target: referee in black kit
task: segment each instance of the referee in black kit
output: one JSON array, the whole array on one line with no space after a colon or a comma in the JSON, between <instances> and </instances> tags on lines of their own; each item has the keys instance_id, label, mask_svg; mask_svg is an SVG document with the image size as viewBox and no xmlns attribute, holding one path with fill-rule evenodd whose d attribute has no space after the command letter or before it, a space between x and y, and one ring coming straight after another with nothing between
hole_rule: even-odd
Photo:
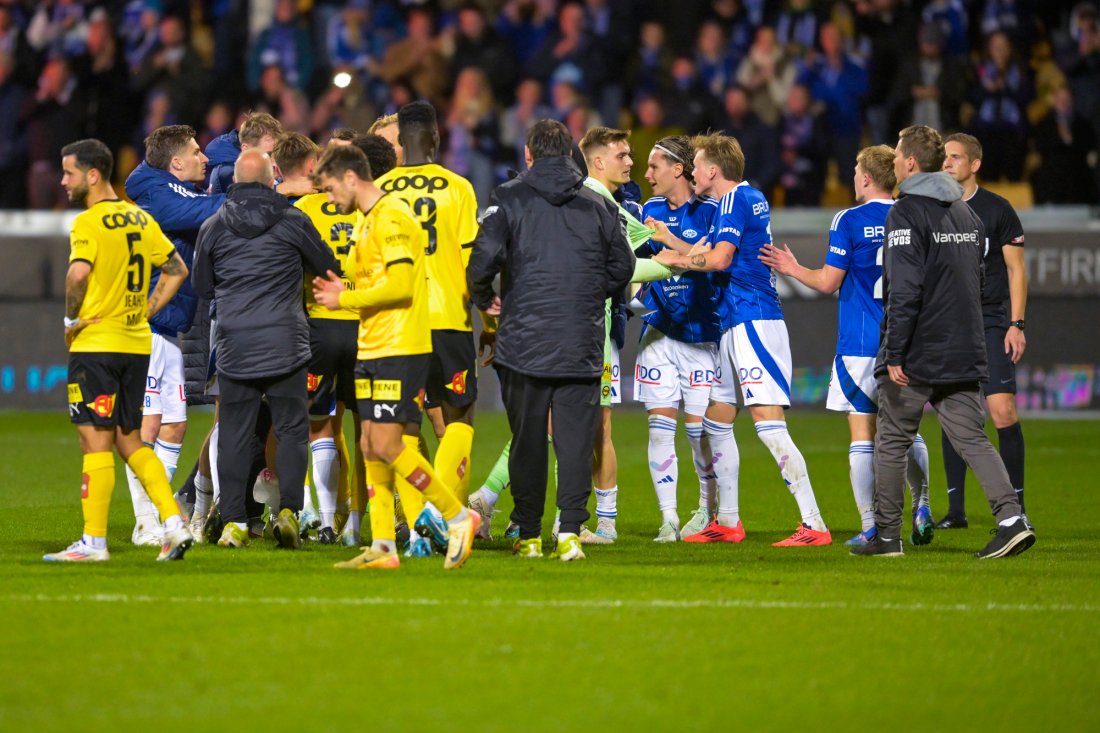
<instances>
[{"instance_id":1,"label":"referee in black kit","mask_svg":"<svg viewBox=\"0 0 1100 733\"><path fill-rule=\"evenodd\" d=\"M521 527L515 551L523 557L541 557L541 527L547 483L547 424L550 417L559 471L557 503L561 513L556 557L565 561L585 558L578 537L581 524L588 518L587 504L591 491L592 449L600 416L600 392L605 334L605 299L627 287L635 262L615 205L583 186L584 176L571 158L572 140L566 126L554 120L539 120L527 134L525 153L529 170L495 189L475 240L467 274L472 301L479 309L492 312L499 303L500 318L495 359L513 439L509 462L515 508L511 519ZM492 288L496 274L502 275L499 301Z\"/></svg>"},{"instance_id":2,"label":"referee in black kit","mask_svg":"<svg viewBox=\"0 0 1100 733\"><path fill-rule=\"evenodd\" d=\"M1012 206L1005 198L978 186L976 175L980 172L983 153L981 144L975 137L961 132L946 136L944 170L963 186L963 199L982 221L986 234L984 253L985 272L982 293L982 305L987 355L989 363L989 379L981 383L990 417L998 433L999 451L1022 509L1026 512L1024 497L1024 438L1015 404L1016 385L1015 366L1024 353L1026 342L1024 333L1027 284L1024 254L1024 232L1019 218ZM937 530L968 527L965 508L965 490L966 464L944 434L943 453L949 504L948 513L935 525Z\"/></svg>"}]
</instances>

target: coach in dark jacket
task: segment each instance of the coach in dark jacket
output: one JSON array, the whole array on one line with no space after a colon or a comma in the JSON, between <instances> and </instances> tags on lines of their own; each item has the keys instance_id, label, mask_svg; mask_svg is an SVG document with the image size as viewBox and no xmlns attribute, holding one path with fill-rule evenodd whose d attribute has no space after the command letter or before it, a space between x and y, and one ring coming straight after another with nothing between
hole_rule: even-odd
<instances>
[{"instance_id":1,"label":"coach in dark jacket","mask_svg":"<svg viewBox=\"0 0 1100 733\"><path fill-rule=\"evenodd\" d=\"M275 469L280 480L281 498L277 533L283 546L298 546L296 514L302 507L308 440L306 365L310 357L309 332L302 301L303 270L316 274L339 270L330 248L324 244L308 218L274 190L274 173L270 158L260 150L241 153L235 168L236 183L230 187L224 206L200 228L192 279L199 296L218 300L218 324L216 340L220 394L220 420L218 469L221 481L221 513L226 525L222 538L228 544L245 529L245 497L252 435L262 396L267 396L278 446Z\"/></svg>"},{"instance_id":2,"label":"coach in dark jacket","mask_svg":"<svg viewBox=\"0 0 1100 733\"><path fill-rule=\"evenodd\" d=\"M547 481L546 423L552 406L554 444L559 467L558 507L561 511L560 539L575 535L589 515L586 508L591 489L592 448L599 418L599 392L603 361L605 299L627 286L635 264L615 204L583 187L583 176L570 157L571 137L562 123L544 119L533 126L526 139L529 171L496 188L483 218L466 274L473 302L484 311L494 306L493 278L501 273L500 314L496 360L513 438L510 461L515 508L511 519L520 525L521 540L539 538Z\"/></svg>"},{"instance_id":3,"label":"coach in dark jacket","mask_svg":"<svg viewBox=\"0 0 1100 733\"><path fill-rule=\"evenodd\" d=\"M927 126L914 126L902 130L895 157L895 170L902 194L887 216L883 279L885 313L876 368L879 396L875 460L876 537L870 544L851 548L856 555L902 555L902 508L907 456L920 424L925 403L932 404L948 437L980 481L999 524L997 534L977 556L984 559L1020 553L1034 543L1034 533L1023 514L1003 463L984 432L984 413L977 383L988 375L981 301L981 284L985 234L982 222L962 199L962 187L949 175L941 171L945 155L941 135Z\"/></svg>"}]
</instances>

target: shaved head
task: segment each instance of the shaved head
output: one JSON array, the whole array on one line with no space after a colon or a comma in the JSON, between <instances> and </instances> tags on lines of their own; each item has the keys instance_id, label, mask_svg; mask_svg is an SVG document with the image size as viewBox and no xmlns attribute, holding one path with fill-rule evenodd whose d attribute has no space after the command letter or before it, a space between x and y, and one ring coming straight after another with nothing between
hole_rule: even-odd
<instances>
[{"instance_id":1,"label":"shaved head","mask_svg":"<svg viewBox=\"0 0 1100 733\"><path fill-rule=\"evenodd\" d=\"M274 171L272 161L269 155L259 148L252 148L242 152L235 163L234 172L234 180L238 183L261 183L269 187L274 187Z\"/></svg>"}]
</instances>

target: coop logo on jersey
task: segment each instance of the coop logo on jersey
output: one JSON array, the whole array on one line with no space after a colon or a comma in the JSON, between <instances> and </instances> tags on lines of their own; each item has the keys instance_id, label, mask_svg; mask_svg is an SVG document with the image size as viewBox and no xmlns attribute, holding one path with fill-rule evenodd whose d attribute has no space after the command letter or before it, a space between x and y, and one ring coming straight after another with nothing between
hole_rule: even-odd
<instances>
[{"instance_id":1,"label":"coop logo on jersey","mask_svg":"<svg viewBox=\"0 0 1100 733\"><path fill-rule=\"evenodd\" d=\"M454 374L450 383L446 385L446 388L452 391L457 395L463 395L466 393L467 385L467 379L468 369Z\"/></svg>"},{"instance_id":2,"label":"coop logo on jersey","mask_svg":"<svg viewBox=\"0 0 1100 733\"><path fill-rule=\"evenodd\" d=\"M446 178L435 176L430 177L420 174L410 176L401 176L382 183L383 190L390 192L401 192L409 189L418 190L425 190L429 193L433 193L437 190L442 190L447 188L449 184Z\"/></svg>"},{"instance_id":3,"label":"coop logo on jersey","mask_svg":"<svg viewBox=\"0 0 1100 733\"><path fill-rule=\"evenodd\" d=\"M103 418L109 418L113 413L116 400L116 394L98 395L92 402L87 403L87 407L91 409L94 413Z\"/></svg>"},{"instance_id":4,"label":"coop logo on jersey","mask_svg":"<svg viewBox=\"0 0 1100 733\"><path fill-rule=\"evenodd\" d=\"M311 392L316 391L319 387L323 379L323 375L316 375L311 373L307 373L307 390Z\"/></svg>"},{"instance_id":5,"label":"coop logo on jersey","mask_svg":"<svg viewBox=\"0 0 1100 733\"><path fill-rule=\"evenodd\" d=\"M104 227L109 230L130 226L139 226L144 229L149 220L147 215L141 210L135 211L132 210L124 212L120 211L107 214L103 216L101 220Z\"/></svg>"}]
</instances>

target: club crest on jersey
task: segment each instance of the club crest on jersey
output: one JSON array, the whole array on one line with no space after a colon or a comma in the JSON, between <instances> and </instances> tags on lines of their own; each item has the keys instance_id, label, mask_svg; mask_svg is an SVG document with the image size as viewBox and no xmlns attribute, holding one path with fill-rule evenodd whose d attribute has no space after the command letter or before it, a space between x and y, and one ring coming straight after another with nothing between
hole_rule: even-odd
<instances>
[{"instance_id":1,"label":"club crest on jersey","mask_svg":"<svg viewBox=\"0 0 1100 733\"><path fill-rule=\"evenodd\" d=\"M318 389L323 378L323 375L316 375L311 373L307 373L307 390L311 392L315 391Z\"/></svg>"},{"instance_id":2,"label":"club crest on jersey","mask_svg":"<svg viewBox=\"0 0 1100 733\"><path fill-rule=\"evenodd\" d=\"M696 230L692 229L687 229L682 232L683 237L690 239L696 238L700 234Z\"/></svg>"},{"instance_id":3,"label":"club crest on jersey","mask_svg":"<svg viewBox=\"0 0 1100 733\"><path fill-rule=\"evenodd\" d=\"M463 395L466 393L467 377L468 369L454 374L450 383L445 386L457 395Z\"/></svg>"},{"instance_id":4,"label":"club crest on jersey","mask_svg":"<svg viewBox=\"0 0 1100 733\"><path fill-rule=\"evenodd\" d=\"M115 406L116 398L116 394L100 395L95 398L93 402L87 403L87 407L100 417L105 418L111 417Z\"/></svg>"}]
</instances>

